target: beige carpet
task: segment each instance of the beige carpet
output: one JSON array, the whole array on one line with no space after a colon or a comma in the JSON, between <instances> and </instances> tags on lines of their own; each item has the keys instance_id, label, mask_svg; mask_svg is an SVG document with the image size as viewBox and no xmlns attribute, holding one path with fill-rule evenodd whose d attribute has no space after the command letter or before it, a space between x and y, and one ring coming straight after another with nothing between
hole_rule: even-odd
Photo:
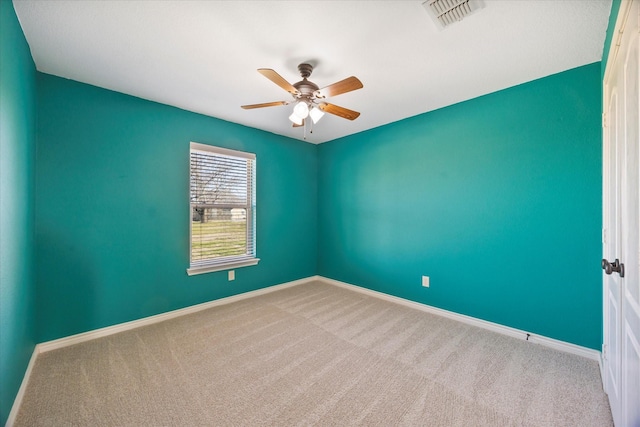
<instances>
[{"instance_id":1,"label":"beige carpet","mask_svg":"<svg viewBox=\"0 0 640 427\"><path fill-rule=\"evenodd\" d=\"M612 426L607 399L602 390L597 362L501 335L323 283L310 283L39 355L15 425L20 426L285 426L293 425L444 426Z\"/></svg>"}]
</instances>

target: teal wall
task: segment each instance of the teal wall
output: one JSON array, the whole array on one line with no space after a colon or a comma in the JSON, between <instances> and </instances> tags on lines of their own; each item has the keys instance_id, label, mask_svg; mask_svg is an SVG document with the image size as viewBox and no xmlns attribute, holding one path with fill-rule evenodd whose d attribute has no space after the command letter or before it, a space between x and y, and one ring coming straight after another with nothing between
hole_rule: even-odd
<instances>
[{"instance_id":1,"label":"teal wall","mask_svg":"<svg viewBox=\"0 0 640 427\"><path fill-rule=\"evenodd\" d=\"M38 73L38 115L36 215L38 340L45 341L144 317L228 296L314 275L317 269L317 148L312 145L175 108L45 74ZM185 273L189 263L189 223L188 186L190 141L256 153L257 159L257 254L261 260L259 265L236 269L236 280L228 282L226 271L190 276Z\"/></svg>"},{"instance_id":2,"label":"teal wall","mask_svg":"<svg viewBox=\"0 0 640 427\"><path fill-rule=\"evenodd\" d=\"M598 62L318 146L319 275L591 348L600 349L602 320L601 281L601 128L600 62ZM421 288L421 275L431 276L431 288Z\"/></svg>"},{"instance_id":3,"label":"teal wall","mask_svg":"<svg viewBox=\"0 0 640 427\"><path fill-rule=\"evenodd\" d=\"M34 254L34 203L36 100L35 76L36 72L29 49L18 22L11 1L0 0L0 426L5 424L35 345L34 298L35 290L33 276Z\"/></svg>"}]
</instances>

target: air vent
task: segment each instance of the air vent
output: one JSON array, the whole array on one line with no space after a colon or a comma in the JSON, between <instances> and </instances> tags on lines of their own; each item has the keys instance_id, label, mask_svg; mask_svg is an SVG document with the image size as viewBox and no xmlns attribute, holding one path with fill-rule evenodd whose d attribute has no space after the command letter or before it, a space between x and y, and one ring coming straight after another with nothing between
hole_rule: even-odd
<instances>
[{"instance_id":1,"label":"air vent","mask_svg":"<svg viewBox=\"0 0 640 427\"><path fill-rule=\"evenodd\" d=\"M461 20L482 7L480 0L428 0L422 3L424 8L428 11L432 18L440 29L445 28L450 25Z\"/></svg>"}]
</instances>

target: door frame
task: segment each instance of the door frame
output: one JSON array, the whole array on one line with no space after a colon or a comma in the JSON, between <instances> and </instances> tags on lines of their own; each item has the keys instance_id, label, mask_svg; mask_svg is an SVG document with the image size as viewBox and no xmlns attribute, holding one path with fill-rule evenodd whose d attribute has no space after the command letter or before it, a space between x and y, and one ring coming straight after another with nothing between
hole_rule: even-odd
<instances>
[{"instance_id":1,"label":"door frame","mask_svg":"<svg viewBox=\"0 0 640 427\"><path fill-rule=\"evenodd\" d=\"M610 155L609 126L615 125L607 115L610 109L611 90L608 85L614 71L613 67L618 57L625 27L629 19L635 19L629 16L634 2L639 0L622 0L617 15L602 83L602 124L603 128L602 137L602 200L603 204L602 209L602 250L603 258L607 258L607 241L610 241L616 231L608 228L610 217L613 213L609 209L608 197L615 197L615 195L608 195L611 159ZM600 370L603 387L606 392L608 388L608 375L610 350L606 346L611 325L609 321L609 294L607 284L608 276L602 273L603 323L602 351L600 358ZM620 291L619 310L623 311L624 286ZM621 401L619 411L621 417L625 412L624 401ZM622 369L622 360L620 356L618 369ZM626 373L620 371L620 381ZM619 333L618 342L622 345L620 341L623 337ZM623 322L624 317L618 319ZM620 391L623 390L619 383ZM619 216L617 221L622 220ZM618 246L622 243L617 241Z\"/></svg>"}]
</instances>

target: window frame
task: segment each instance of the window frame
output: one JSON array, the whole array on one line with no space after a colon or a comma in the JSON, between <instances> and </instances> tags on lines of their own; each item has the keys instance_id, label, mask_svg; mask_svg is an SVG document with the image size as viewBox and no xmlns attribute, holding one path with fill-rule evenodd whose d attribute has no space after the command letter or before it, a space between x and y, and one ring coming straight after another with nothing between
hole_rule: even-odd
<instances>
[{"instance_id":1,"label":"window frame","mask_svg":"<svg viewBox=\"0 0 640 427\"><path fill-rule=\"evenodd\" d=\"M187 271L188 276L218 271L229 270L258 264L260 260L257 256L256 231L256 155L253 153L246 152L194 142L190 142L189 157L189 241L189 267ZM244 159L252 161L252 167L251 182L247 183L247 192L249 203L243 207L246 209L246 218L247 230L246 237L247 247L252 246L252 253L245 256L238 256L222 257L222 260L201 263L194 265L192 258L193 250L192 246L193 240L193 204L191 200L191 156L194 151L198 151L205 152L225 157L238 158ZM249 245L249 239L251 239L251 245Z\"/></svg>"}]
</instances>

